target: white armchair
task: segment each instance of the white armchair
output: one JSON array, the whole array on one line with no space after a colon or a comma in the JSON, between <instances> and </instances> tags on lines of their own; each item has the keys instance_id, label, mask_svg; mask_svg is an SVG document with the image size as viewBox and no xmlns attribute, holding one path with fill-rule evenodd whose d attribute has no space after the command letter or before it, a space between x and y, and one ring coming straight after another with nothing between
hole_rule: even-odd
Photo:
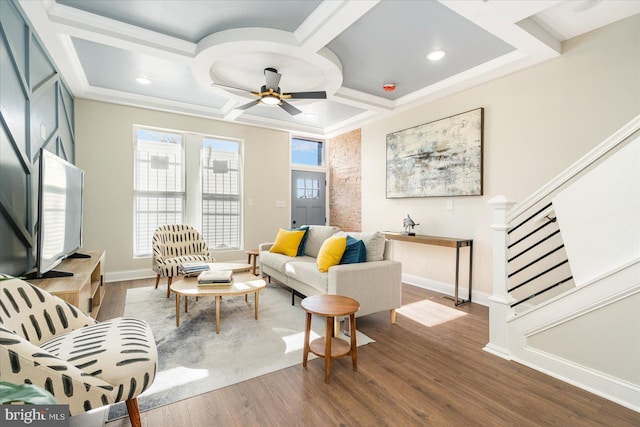
<instances>
[{"instance_id":1,"label":"white armchair","mask_svg":"<svg viewBox=\"0 0 640 427\"><path fill-rule=\"evenodd\" d=\"M167 292L167 299L170 295L170 286L172 282L172 278L180 274L179 268L182 263L187 262L194 262L198 261L210 263L215 262L215 259L210 255L209 250L205 241L199 232L194 228L190 226L181 224L170 224L160 226L155 230L152 241L152 268L157 274L155 286L157 288L159 283L160 277L168 277Z\"/></svg>"},{"instance_id":2,"label":"white armchair","mask_svg":"<svg viewBox=\"0 0 640 427\"><path fill-rule=\"evenodd\" d=\"M153 383L156 373L158 356L155 342L148 324L141 320L129 317L123 317L99 323L65 301L24 281L12 278L0 281L0 380L17 384L27 383L36 385L50 392L60 404L68 404L71 415L125 400L132 426L141 426L137 397ZM8 277L0 274L0 279Z\"/></svg>"}]
</instances>

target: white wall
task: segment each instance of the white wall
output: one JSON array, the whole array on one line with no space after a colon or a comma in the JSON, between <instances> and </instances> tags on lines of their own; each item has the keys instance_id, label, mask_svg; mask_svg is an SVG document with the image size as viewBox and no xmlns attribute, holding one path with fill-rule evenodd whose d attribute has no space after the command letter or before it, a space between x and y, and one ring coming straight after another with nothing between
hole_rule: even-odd
<instances>
[{"instance_id":1,"label":"white wall","mask_svg":"<svg viewBox=\"0 0 640 427\"><path fill-rule=\"evenodd\" d=\"M272 240L279 227L289 225L289 208L275 208L275 200L289 200L289 133L230 123L92 101L77 98L75 105L76 157L78 166L85 169L84 249L107 249L106 268L108 280L141 276L151 268L150 258L133 259L133 124L144 125L217 136L236 138L244 141L244 248L256 248L259 243ZM239 260L246 259L243 251L230 251L214 254L219 261Z\"/></svg>"},{"instance_id":2,"label":"white wall","mask_svg":"<svg viewBox=\"0 0 640 427\"><path fill-rule=\"evenodd\" d=\"M553 200L554 210L558 221L575 284L581 286L624 265L640 261L640 136L636 136L634 140L559 193Z\"/></svg>"},{"instance_id":3,"label":"white wall","mask_svg":"<svg viewBox=\"0 0 640 427\"><path fill-rule=\"evenodd\" d=\"M495 195L504 195L511 201L522 200L573 163L640 112L640 14L566 42L561 57L363 127L362 132L362 182L363 230L402 230L402 219L408 214L421 225L415 228L416 233L474 238L474 287L480 298L491 293L491 238L489 229L491 214L487 201ZM385 199L385 142L386 134L473 109L485 107L484 140L484 196L474 197L403 199ZM454 250L395 242L394 258L403 261L403 273L417 284L433 285L454 283ZM446 210L446 201L453 201L453 210Z\"/></svg>"},{"instance_id":4,"label":"white wall","mask_svg":"<svg viewBox=\"0 0 640 427\"><path fill-rule=\"evenodd\" d=\"M579 316L573 317L551 328L545 329L527 338L527 347L544 353L572 364L584 367L596 372L605 374L637 386L640 385L640 370L638 362L640 358L640 322L640 292L615 301Z\"/></svg>"}]
</instances>

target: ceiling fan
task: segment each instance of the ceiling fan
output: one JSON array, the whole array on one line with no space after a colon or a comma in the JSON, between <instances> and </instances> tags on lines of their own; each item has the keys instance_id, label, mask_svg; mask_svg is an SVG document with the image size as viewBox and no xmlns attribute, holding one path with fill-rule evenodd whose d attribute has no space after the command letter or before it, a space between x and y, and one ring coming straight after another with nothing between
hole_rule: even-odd
<instances>
[{"instance_id":1,"label":"ceiling fan","mask_svg":"<svg viewBox=\"0 0 640 427\"><path fill-rule=\"evenodd\" d=\"M326 99L326 91L300 92L282 93L279 84L282 75L278 73L276 69L272 68L265 68L264 72L266 84L262 86L259 92L249 90L220 84L214 82L213 85L233 90L247 92L257 97L257 99L235 109L242 110L246 110L258 104L271 105L277 105L291 115L296 115L303 112L285 100L292 99Z\"/></svg>"}]
</instances>

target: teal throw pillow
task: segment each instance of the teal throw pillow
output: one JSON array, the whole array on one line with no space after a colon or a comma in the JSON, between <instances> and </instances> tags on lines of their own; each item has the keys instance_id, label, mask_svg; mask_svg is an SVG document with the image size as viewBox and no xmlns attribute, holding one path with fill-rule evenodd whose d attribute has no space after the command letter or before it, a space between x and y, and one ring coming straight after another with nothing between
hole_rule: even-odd
<instances>
[{"instance_id":1,"label":"teal throw pillow","mask_svg":"<svg viewBox=\"0 0 640 427\"><path fill-rule=\"evenodd\" d=\"M346 248L341 260L340 263L341 264L361 263L366 261L366 249L363 241L359 240L347 235Z\"/></svg>"},{"instance_id":2,"label":"teal throw pillow","mask_svg":"<svg viewBox=\"0 0 640 427\"><path fill-rule=\"evenodd\" d=\"M298 228L288 228L285 230L292 231L301 231L303 230L305 232L301 241L298 247L297 253L296 256L303 256L304 254L305 245L307 240L309 227L307 226L302 226Z\"/></svg>"}]
</instances>

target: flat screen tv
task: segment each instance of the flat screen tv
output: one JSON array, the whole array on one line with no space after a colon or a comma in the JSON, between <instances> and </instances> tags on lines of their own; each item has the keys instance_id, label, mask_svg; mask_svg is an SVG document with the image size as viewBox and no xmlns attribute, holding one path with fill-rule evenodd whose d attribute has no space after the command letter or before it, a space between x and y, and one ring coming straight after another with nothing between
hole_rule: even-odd
<instances>
[{"instance_id":1,"label":"flat screen tv","mask_svg":"<svg viewBox=\"0 0 640 427\"><path fill-rule=\"evenodd\" d=\"M58 272L53 270L61 261L67 257L74 255L77 250L82 247L82 231L84 171L43 148L40 152L40 176L38 194L37 249L36 268L36 278L72 275L72 273Z\"/></svg>"}]
</instances>

